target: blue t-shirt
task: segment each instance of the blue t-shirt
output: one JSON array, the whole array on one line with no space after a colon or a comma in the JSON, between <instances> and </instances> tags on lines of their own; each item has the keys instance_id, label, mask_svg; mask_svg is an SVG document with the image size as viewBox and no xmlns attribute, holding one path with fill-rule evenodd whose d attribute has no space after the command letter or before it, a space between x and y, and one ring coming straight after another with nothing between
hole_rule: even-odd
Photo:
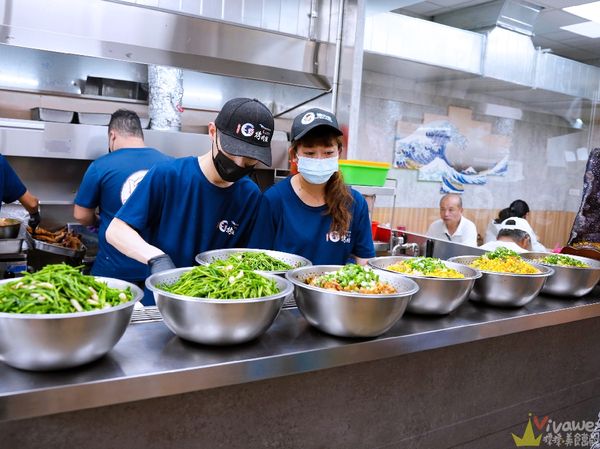
<instances>
[{"instance_id":1,"label":"blue t-shirt","mask_svg":"<svg viewBox=\"0 0 600 449\"><path fill-rule=\"evenodd\" d=\"M99 207L100 215L98 243L98 253L91 271L93 275L112 277L129 281L139 281L145 279L149 273L146 265L124 255L106 241L105 233L108 226L115 215L131 194L147 172L156 164L174 159L154 149L146 147L144 148L123 148L103 156L93 162L88 168L81 183L74 203L79 206L92 209Z\"/></svg>"},{"instance_id":2,"label":"blue t-shirt","mask_svg":"<svg viewBox=\"0 0 600 449\"><path fill-rule=\"evenodd\" d=\"M137 230L148 229L147 243L157 247L169 255L177 267L195 266L195 256L199 253L207 250L245 246L261 194L257 185L246 176L225 189L218 187L210 183L201 170L197 157L185 157L168 163L155 166L148 174L116 216Z\"/></svg>"},{"instance_id":3,"label":"blue t-shirt","mask_svg":"<svg viewBox=\"0 0 600 449\"><path fill-rule=\"evenodd\" d=\"M0 197L2 198L2 202L7 203L12 203L22 196L27 191L25 186L4 157L0 154Z\"/></svg>"},{"instance_id":4,"label":"blue t-shirt","mask_svg":"<svg viewBox=\"0 0 600 449\"><path fill-rule=\"evenodd\" d=\"M293 190L290 177L274 185L263 194L258 214L249 243L249 247L276 250L300 255L310 260L314 265L345 264L352 255L362 258L369 258L375 256L367 204L362 195L353 189L350 189L353 199L350 229L346 235L340 236L336 233L330 233L331 216L325 214L326 206L312 207L305 204Z\"/></svg>"}]
</instances>

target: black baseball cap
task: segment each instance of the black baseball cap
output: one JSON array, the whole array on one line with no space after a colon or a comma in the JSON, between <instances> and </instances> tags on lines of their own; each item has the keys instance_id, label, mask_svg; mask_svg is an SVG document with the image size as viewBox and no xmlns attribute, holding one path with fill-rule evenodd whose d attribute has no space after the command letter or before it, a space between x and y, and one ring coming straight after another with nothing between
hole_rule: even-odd
<instances>
[{"instance_id":1,"label":"black baseball cap","mask_svg":"<svg viewBox=\"0 0 600 449\"><path fill-rule=\"evenodd\" d=\"M295 117L291 130L291 141L297 140L303 137L310 131L317 127L325 126L331 128L338 137L344 133L339 128L337 120L334 114L319 108L312 108Z\"/></svg>"},{"instance_id":2,"label":"black baseball cap","mask_svg":"<svg viewBox=\"0 0 600 449\"><path fill-rule=\"evenodd\" d=\"M271 148L270 144L274 129L274 119L269 109L262 103L256 99L244 98L235 98L225 103L215 120L215 125L219 132L219 137L222 148L230 155L248 157L259 161L270 167L272 161Z\"/></svg>"}]
</instances>

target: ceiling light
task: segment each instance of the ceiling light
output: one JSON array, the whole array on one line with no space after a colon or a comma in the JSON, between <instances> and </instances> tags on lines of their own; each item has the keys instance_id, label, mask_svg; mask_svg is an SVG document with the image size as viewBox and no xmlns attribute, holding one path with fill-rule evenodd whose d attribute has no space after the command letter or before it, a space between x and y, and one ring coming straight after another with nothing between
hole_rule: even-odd
<instances>
[{"instance_id":1,"label":"ceiling light","mask_svg":"<svg viewBox=\"0 0 600 449\"><path fill-rule=\"evenodd\" d=\"M591 38L596 38L600 37L600 23L592 22L584 22L582 23L560 27L562 29L573 33Z\"/></svg>"},{"instance_id":2,"label":"ceiling light","mask_svg":"<svg viewBox=\"0 0 600 449\"><path fill-rule=\"evenodd\" d=\"M594 22L600 23L600 1L593 2L570 7L563 8L563 10L567 12L578 16Z\"/></svg>"}]
</instances>

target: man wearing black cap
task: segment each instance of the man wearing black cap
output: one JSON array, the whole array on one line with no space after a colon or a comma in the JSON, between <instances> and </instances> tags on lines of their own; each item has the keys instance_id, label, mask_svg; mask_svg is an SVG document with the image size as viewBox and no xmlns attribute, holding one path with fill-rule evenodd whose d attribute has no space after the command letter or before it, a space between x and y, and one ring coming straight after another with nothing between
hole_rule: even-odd
<instances>
[{"instance_id":1,"label":"man wearing black cap","mask_svg":"<svg viewBox=\"0 0 600 449\"><path fill-rule=\"evenodd\" d=\"M274 121L271 112L257 99L237 98L229 101L223 106L214 123L210 122L208 128L212 143L210 152L200 157L187 157L157 166L150 170L111 223L106 233L107 241L127 256L149 265L152 273L176 267L192 266L196 254L207 250L244 246L260 199L260 190L247 176L259 161L271 165L271 140L274 128ZM144 240L137 231L142 229L147 231L148 239Z\"/></svg>"},{"instance_id":2,"label":"man wearing black cap","mask_svg":"<svg viewBox=\"0 0 600 449\"><path fill-rule=\"evenodd\" d=\"M338 158L342 150L342 134L335 115L322 109L312 108L297 116L293 122L291 132L292 145L290 149L292 161L297 163L299 173L278 183L264 193L249 245L257 248L272 249L301 255L315 264L345 264L351 258L361 264L375 255L367 204L362 195L345 184L338 170Z\"/></svg>"}]
</instances>

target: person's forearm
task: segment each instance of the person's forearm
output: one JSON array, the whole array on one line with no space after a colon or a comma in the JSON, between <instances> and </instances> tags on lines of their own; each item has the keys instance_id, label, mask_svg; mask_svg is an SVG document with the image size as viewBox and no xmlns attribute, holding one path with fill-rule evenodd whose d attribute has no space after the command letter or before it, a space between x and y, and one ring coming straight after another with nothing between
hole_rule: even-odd
<instances>
[{"instance_id":1,"label":"person's forearm","mask_svg":"<svg viewBox=\"0 0 600 449\"><path fill-rule=\"evenodd\" d=\"M18 200L21 204L27 211L27 212L31 214L39 212L39 202L38 198L33 195L27 190Z\"/></svg>"},{"instance_id":2,"label":"person's forearm","mask_svg":"<svg viewBox=\"0 0 600 449\"><path fill-rule=\"evenodd\" d=\"M360 258L356 256L352 256L354 257L357 264L360 265L366 265L369 259L367 258Z\"/></svg>"},{"instance_id":3,"label":"person's forearm","mask_svg":"<svg viewBox=\"0 0 600 449\"><path fill-rule=\"evenodd\" d=\"M96 224L98 220L95 209L87 208L82 207L74 204L74 210L73 215L76 220L81 224L85 226L92 226Z\"/></svg>"},{"instance_id":4,"label":"person's forearm","mask_svg":"<svg viewBox=\"0 0 600 449\"><path fill-rule=\"evenodd\" d=\"M125 255L147 265L148 260L158 255L165 254L162 250L147 243L133 228L123 221L117 218L114 218L107 229L106 234L106 240L119 251Z\"/></svg>"}]
</instances>

